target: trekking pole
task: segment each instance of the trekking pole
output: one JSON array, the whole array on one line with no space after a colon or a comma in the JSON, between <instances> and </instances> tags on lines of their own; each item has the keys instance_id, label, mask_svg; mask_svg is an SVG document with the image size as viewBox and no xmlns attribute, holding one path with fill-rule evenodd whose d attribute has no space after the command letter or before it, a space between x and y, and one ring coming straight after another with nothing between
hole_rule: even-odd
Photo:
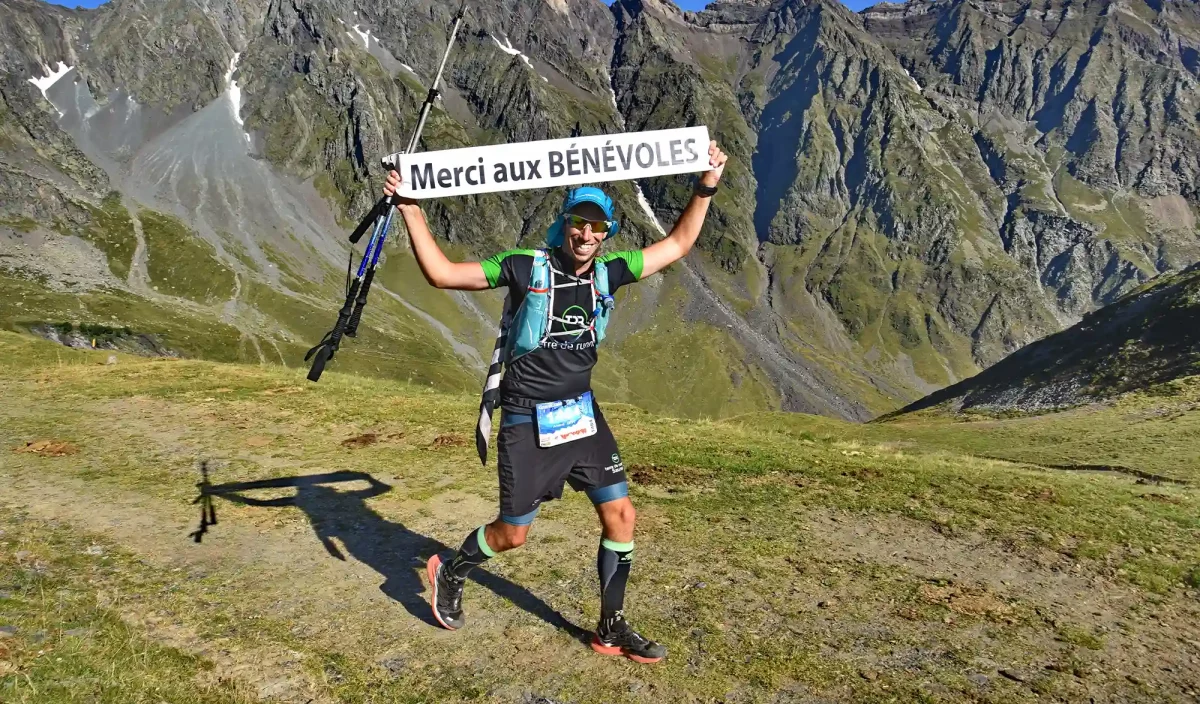
<instances>
[{"instance_id":1,"label":"trekking pole","mask_svg":"<svg viewBox=\"0 0 1200 704\"><path fill-rule=\"evenodd\" d=\"M333 359L343 337L355 337L378 265L394 211L397 196L391 195L380 199L348 238L351 244L356 244L373 224L372 234L354 279L348 281L346 298L334 327L320 342L306 353L304 360L314 359L307 377L312 382L318 381L327 363ZM414 153L427 118L440 92L438 87L466 10L466 0L463 1L454 17L449 40L433 82L422 105L416 125L404 153ZM381 164L389 170L397 166L384 159Z\"/></svg>"},{"instance_id":2,"label":"trekking pole","mask_svg":"<svg viewBox=\"0 0 1200 704\"><path fill-rule=\"evenodd\" d=\"M382 243L386 238L394 208L395 195L381 199L377 206L376 221L386 213L386 218L380 231L378 223L373 237L380 240L379 245L375 247L371 262L356 300L356 305L346 328L345 336L355 337L357 329L378 264L382 248ZM466 4L464 0L453 19L453 25L447 45L434 79L419 113L417 124L403 153L410 154L416 151L426 120L436 100L440 94L439 85L463 19L465 15ZM384 160L383 166L390 169L396 165Z\"/></svg>"}]
</instances>

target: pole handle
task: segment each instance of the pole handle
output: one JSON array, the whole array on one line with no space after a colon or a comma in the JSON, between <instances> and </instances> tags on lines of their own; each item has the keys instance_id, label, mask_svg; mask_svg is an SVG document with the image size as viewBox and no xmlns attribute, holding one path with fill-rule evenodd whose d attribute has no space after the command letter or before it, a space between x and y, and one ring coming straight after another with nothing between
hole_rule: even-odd
<instances>
[{"instance_id":1,"label":"pole handle","mask_svg":"<svg viewBox=\"0 0 1200 704\"><path fill-rule=\"evenodd\" d=\"M377 267L372 267L368 271L362 283L362 286L358 293L353 311L346 326L344 336L353 338L356 337L359 325Z\"/></svg>"},{"instance_id":2,"label":"pole handle","mask_svg":"<svg viewBox=\"0 0 1200 704\"><path fill-rule=\"evenodd\" d=\"M357 244L362 237L375 221L384 205L384 201L389 199L385 197L380 199L366 215L351 234L349 240L351 244Z\"/></svg>"},{"instance_id":3,"label":"pole handle","mask_svg":"<svg viewBox=\"0 0 1200 704\"><path fill-rule=\"evenodd\" d=\"M307 375L308 380L314 382L319 381L327 363L333 356L332 350L326 346L321 346L317 352L312 365Z\"/></svg>"},{"instance_id":4,"label":"pole handle","mask_svg":"<svg viewBox=\"0 0 1200 704\"><path fill-rule=\"evenodd\" d=\"M343 306L339 311L337 322L321 343L309 350L305 357L305 362L315 356L312 366L308 375L308 379L314 382L318 381L328 361L332 360L339 346L353 311L353 307L360 287L360 281L356 279L352 282Z\"/></svg>"}]
</instances>

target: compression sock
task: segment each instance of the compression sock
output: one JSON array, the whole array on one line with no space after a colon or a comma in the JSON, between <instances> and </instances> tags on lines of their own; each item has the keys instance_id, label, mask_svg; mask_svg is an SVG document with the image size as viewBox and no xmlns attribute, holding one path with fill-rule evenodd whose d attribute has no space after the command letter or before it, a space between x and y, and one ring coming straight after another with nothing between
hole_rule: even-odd
<instances>
[{"instance_id":1,"label":"compression sock","mask_svg":"<svg viewBox=\"0 0 1200 704\"><path fill-rule=\"evenodd\" d=\"M605 538L601 542L598 553L597 563L601 590L601 622L607 621L623 609L625 592L633 557L634 542L620 543Z\"/></svg>"},{"instance_id":2,"label":"compression sock","mask_svg":"<svg viewBox=\"0 0 1200 704\"><path fill-rule=\"evenodd\" d=\"M447 576L459 581L465 580L471 569L485 562L496 554L488 545L485 536L485 526L481 526L476 530L469 534L456 554L446 566Z\"/></svg>"}]
</instances>

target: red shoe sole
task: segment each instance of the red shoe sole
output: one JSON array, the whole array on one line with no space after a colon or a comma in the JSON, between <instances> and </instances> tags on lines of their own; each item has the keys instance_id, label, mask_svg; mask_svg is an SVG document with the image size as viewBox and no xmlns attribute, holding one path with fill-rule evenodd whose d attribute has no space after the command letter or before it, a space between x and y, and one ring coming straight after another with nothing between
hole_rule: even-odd
<instances>
[{"instance_id":1,"label":"red shoe sole","mask_svg":"<svg viewBox=\"0 0 1200 704\"><path fill-rule=\"evenodd\" d=\"M435 554L427 561L426 570L430 583L432 592L431 601L431 609L435 619L440 625L448 630L453 631L457 629L444 622L438 613L436 606L437 598L437 575L438 569L442 564L440 556Z\"/></svg>"},{"instance_id":2,"label":"red shoe sole","mask_svg":"<svg viewBox=\"0 0 1200 704\"><path fill-rule=\"evenodd\" d=\"M607 646L599 642L598 638L594 637L590 644L591 648L596 652L603 655L614 656L624 656L636 662L646 664L656 663L662 660L662 657L656 658L648 658L624 651L623 649L617 646Z\"/></svg>"}]
</instances>

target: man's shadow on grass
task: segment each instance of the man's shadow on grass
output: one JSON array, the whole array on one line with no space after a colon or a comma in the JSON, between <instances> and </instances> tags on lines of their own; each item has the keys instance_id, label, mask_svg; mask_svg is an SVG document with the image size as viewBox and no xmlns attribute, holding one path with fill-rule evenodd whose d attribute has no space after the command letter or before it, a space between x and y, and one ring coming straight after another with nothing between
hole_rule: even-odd
<instances>
[{"instance_id":1,"label":"man's shadow on grass","mask_svg":"<svg viewBox=\"0 0 1200 704\"><path fill-rule=\"evenodd\" d=\"M322 545L331 556L343 561L347 559L333 538L337 538L351 556L375 570L385 578L380 591L402 605L410 614L431 625L438 626L425 595L425 563L432 555L451 549L444 544L381 516L366 504L367 500L390 491L392 487L363 472L350 471L213 485L208 483L206 465L199 496L194 503L201 503L202 513L201 528L192 535L196 541L217 521L211 497L218 497L237 504L262 507L294 506L305 513ZM479 566L471 572L470 579L529 613L585 643L590 635L526 589ZM295 488L294 495L268 499L253 498L242 493L248 490ZM361 489L339 490L327 485L365 480L370 486Z\"/></svg>"}]
</instances>

